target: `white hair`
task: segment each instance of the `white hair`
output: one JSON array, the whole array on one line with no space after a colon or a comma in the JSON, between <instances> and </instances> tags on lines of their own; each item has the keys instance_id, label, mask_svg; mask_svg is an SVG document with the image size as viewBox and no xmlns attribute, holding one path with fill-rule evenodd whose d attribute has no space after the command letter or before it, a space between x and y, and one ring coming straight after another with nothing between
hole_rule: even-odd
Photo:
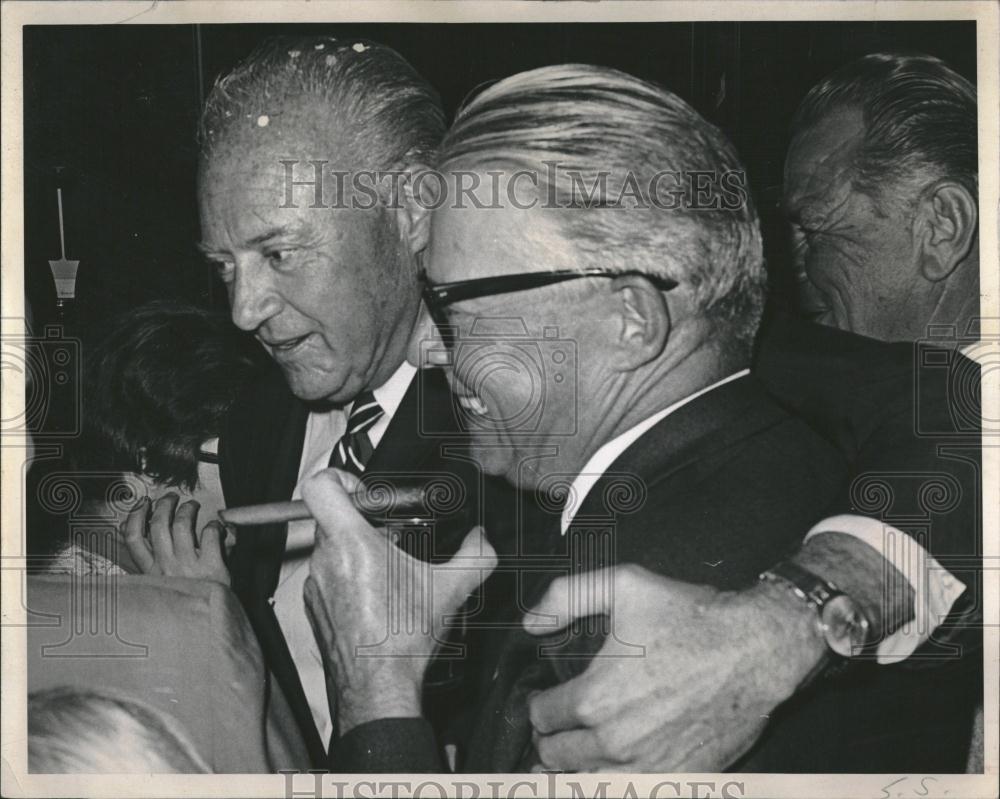
<instances>
[{"instance_id":1,"label":"white hair","mask_svg":"<svg viewBox=\"0 0 1000 799\"><path fill-rule=\"evenodd\" d=\"M355 159L375 168L386 169L401 162L431 162L445 129L444 115L437 92L401 55L389 47L363 39L308 35L270 37L229 72L218 78L206 100L198 126L202 157L207 157L232 134L253 130L259 118L301 98L312 98L336 120L339 136L350 142Z\"/></svg>"},{"instance_id":2,"label":"white hair","mask_svg":"<svg viewBox=\"0 0 1000 799\"><path fill-rule=\"evenodd\" d=\"M35 773L209 773L211 769L198 753L179 723L162 711L120 692L66 686L33 692L28 698L28 771Z\"/></svg>"},{"instance_id":3,"label":"white hair","mask_svg":"<svg viewBox=\"0 0 1000 799\"><path fill-rule=\"evenodd\" d=\"M567 63L523 72L493 84L467 102L459 112L439 151L438 170L484 169L527 170L540 176L538 191L557 207L574 211L557 213L568 244L579 257L581 268L597 266L614 270L636 270L677 280L691 296L697 314L713 321L727 339L748 347L759 325L766 285L758 216L745 185L745 171L732 145L721 132L668 90L609 67ZM676 175L682 190L673 208L653 192L658 177ZM701 195L694 196L691 175L707 175ZM599 190L581 198L581 187ZM730 189L742 180L742 195ZM721 179L730 174L729 188ZM615 202L628 195L629 203Z\"/></svg>"}]
</instances>

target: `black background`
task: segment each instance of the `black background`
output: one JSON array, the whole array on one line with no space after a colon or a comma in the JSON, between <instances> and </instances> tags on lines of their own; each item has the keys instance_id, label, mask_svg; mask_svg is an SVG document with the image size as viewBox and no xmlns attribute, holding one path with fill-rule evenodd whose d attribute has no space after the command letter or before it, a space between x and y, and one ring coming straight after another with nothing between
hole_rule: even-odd
<instances>
[{"instance_id":1,"label":"black background","mask_svg":"<svg viewBox=\"0 0 1000 799\"><path fill-rule=\"evenodd\" d=\"M195 129L200 103L217 75L248 53L261 38L275 33L329 33L339 38L366 37L397 48L440 92L449 115L478 84L541 65L573 61L611 65L664 84L729 133L743 157L762 214L772 278L780 300L787 285L782 268L781 229L775 209L790 116L808 88L832 69L864 53L882 50L920 51L938 55L975 81L975 22L826 23L335 24L309 25L29 26L24 31L25 251L26 289L37 327L58 321L48 260L60 257L55 186L63 187L67 257L80 260L76 304L61 321L86 344L96 324L128 306L155 298L172 297L224 308L226 298L193 247L199 236L195 191Z\"/></svg>"}]
</instances>

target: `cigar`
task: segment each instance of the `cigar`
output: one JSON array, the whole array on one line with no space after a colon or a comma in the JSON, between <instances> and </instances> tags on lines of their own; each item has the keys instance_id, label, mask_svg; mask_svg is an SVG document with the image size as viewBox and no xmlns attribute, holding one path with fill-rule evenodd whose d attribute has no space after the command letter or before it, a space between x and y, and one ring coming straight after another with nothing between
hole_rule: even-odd
<instances>
[{"instance_id":1,"label":"cigar","mask_svg":"<svg viewBox=\"0 0 1000 799\"><path fill-rule=\"evenodd\" d=\"M387 491L374 487L370 488L360 487L351 497L354 505L368 522L380 527L392 521L410 524L429 524L432 520L427 508L427 489L425 485L396 485ZM282 523L313 518L305 502L300 500L232 507L220 510L219 517L225 523L241 527Z\"/></svg>"},{"instance_id":2,"label":"cigar","mask_svg":"<svg viewBox=\"0 0 1000 799\"><path fill-rule=\"evenodd\" d=\"M229 508L220 510L218 515L223 522L238 526L255 526L309 519L311 515L304 500L267 503Z\"/></svg>"}]
</instances>

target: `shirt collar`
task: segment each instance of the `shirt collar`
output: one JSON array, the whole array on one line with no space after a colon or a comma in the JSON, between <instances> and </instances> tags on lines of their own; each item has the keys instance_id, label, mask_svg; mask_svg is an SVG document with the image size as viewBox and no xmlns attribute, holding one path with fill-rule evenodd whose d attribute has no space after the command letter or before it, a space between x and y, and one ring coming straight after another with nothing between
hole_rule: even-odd
<instances>
[{"instance_id":1,"label":"shirt collar","mask_svg":"<svg viewBox=\"0 0 1000 799\"><path fill-rule=\"evenodd\" d=\"M388 420L394 416L405 395L416 372L416 368L405 360L382 386L373 390L374 397L384 412L384 417Z\"/></svg>"},{"instance_id":2,"label":"shirt collar","mask_svg":"<svg viewBox=\"0 0 1000 799\"><path fill-rule=\"evenodd\" d=\"M605 444L597 450L571 484L566 504L563 509L561 519L561 533L564 535L588 493L618 457L646 432L663 419L678 409L712 390L749 374L750 369L743 369L701 389L657 412Z\"/></svg>"}]
</instances>

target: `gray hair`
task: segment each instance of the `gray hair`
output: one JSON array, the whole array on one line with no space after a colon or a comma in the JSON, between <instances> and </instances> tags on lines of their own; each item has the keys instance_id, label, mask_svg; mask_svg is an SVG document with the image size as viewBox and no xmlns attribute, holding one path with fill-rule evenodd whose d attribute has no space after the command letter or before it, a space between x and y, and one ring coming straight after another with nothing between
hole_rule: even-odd
<instances>
[{"instance_id":1,"label":"gray hair","mask_svg":"<svg viewBox=\"0 0 1000 799\"><path fill-rule=\"evenodd\" d=\"M210 773L211 769L197 752L178 722L160 710L117 691L87 689L66 686L33 692L28 699L28 771L38 773Z\"/></svg>"},{"instance_id":2,"label":"gray hair","mask_svg":"<svg viewBox=\"0 0 1000 799\"><path fill-rule=\"evenodd\" d=\"M853 186L876 198L881 196L886 186L898 186L900 180L921 182L927 176L953 178L964 186L976 200L978 193L977 103L975 86L939 59L926 55L905 55L877 53L867 55L840 68L811 89L798 108L792 122L793 135L813 126L835 110L855 107L863 113L865 127L864 138L853 163Z\"/></svg>"},{"instance_id":3,"label":"gray hair","mask_svg":"<svg viewBox=\"0 0 1000 799\"><path fill-rule=\"evenodd\" d=\"M441 146L439 170L496 167L532 171L542 177L543 191L557 207L574 209L557 215L568 245L578 254L581 268L596 266L620 271L635 270L674 279L690 292L698 314L713 321L728 340L749 346L760 322L766 283L757 213L747 191L728 193L720 177L730 174L745 186L745 171L730 141L682 100L662 87L608 67L571 64L535 69L501 80L465 103ZM673 208L653 191L657 175L687 175L708 174L710 183L698 203L689 184ZM598 191L581 198L581 182ZM624 193L632 198L625 206L614 200Z\"/></svg>"},{"instance_id":4,"label":"gray hair","mask_svg":"<svg viewBox=\"0 0 1000 799\"><path fill-rule=\"evenodd\" d=\"M278 106L300 97L313 97L325 104L345 124L337 133L351 137L354 155L378 169L415 161L431 163L446 126L438 94L398 52L377 43L356 39L338 40L330 36L284 36L268 38L230 72L218 78L205 103L200 122L199 141L203 158L211 154L214 147L240 128L251 129L263 115Z\"/></svg>"}]
</instances>

